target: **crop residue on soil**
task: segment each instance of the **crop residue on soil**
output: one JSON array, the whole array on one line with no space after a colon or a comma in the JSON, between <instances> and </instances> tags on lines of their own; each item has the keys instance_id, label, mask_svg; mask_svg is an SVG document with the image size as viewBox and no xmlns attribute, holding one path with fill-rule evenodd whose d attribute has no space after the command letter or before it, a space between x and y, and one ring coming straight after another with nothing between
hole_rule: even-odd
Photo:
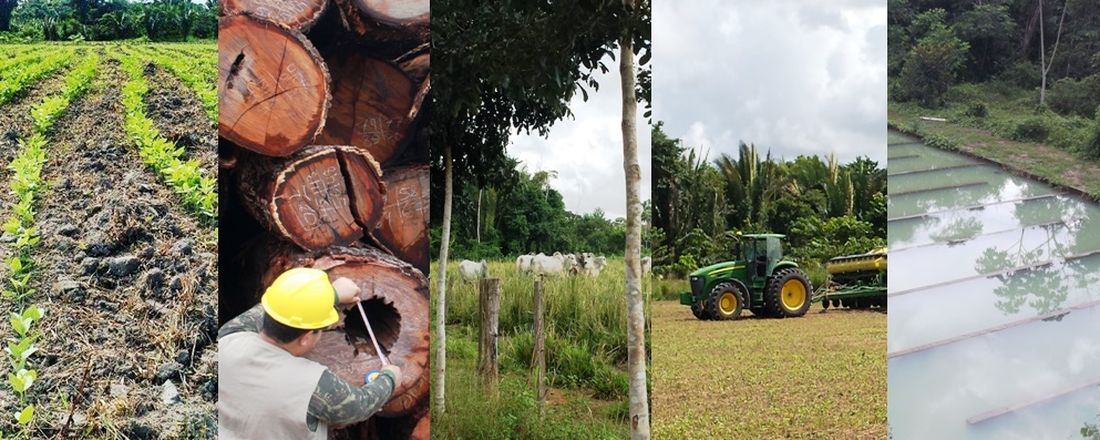
<instances>
[{"instance_id":1,"label":"crop residue on soil","mask_svg":"<svg viewBox=\"0 0 1100 440\"><path fill-rule=\"evenodd\" d=\"M200 101L182 83L178 78L159 66L150 63L145 66L145 72L149 85L149 90L145 97L147 115L153 120L161 135L172 141L178 146L184 148L188 156L197 160L204 169L215 170L217 140L215 130Z\"/></svg>"},{"instance_id":2,"label":"crop residue on soil","mask_svg":"<svg viewBox=\"0 0 1100 440\"><path fill-rule=\"evenodd\" d=\"M217 389L216 353L211 345L217 328L214 304L217 287L215 230L197 223L185 211L178 197L147 169L124 131L120 88L126 77L109 53L100 52L101 64L91 92L72 103L51 132L43 178L46 185L36 218L42 240L33 253L37 266L32 282L37 290L35 301L46 310L38 352L31 360L39 369L39 381L32 390L36 406L36 429L41 433L56 435L69 414L69 403L79 399L70 431L130 438L194 438L214 430L214 405ZM0 402L9 414L15 405L7 400ZM87 369L89 379L84 389L78 389Z\"/></svg>"}]
</instances>

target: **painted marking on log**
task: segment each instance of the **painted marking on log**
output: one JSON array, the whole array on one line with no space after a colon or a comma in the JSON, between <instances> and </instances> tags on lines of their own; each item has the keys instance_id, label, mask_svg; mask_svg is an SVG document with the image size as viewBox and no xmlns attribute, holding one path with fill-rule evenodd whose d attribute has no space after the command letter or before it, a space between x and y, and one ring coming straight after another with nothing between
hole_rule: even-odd
<instances>
[{"instance_id":1,"label":"painted marking on log","mask_svg":"<svg viewBox=\"0 0 1100 440\"><path fill-rule=\"evenodd\" d=\"M1087 309L1100 306L1100 299L1069 307L1058 309L1048 313L1027 318L999 325L989 328L966 333L945 339L920 345L906 349L893 352L888 354L888 358L894 358L920 352L974 338L1002 331L1040 321L1045 321L1058 318L1074 311Z\"/></svg>"},{"instance_id":2,"label":"painted marking on log","mask_svg":"<svg viewBox=\"0 0 1100 440\"><path fill-rule=\"evenodd\" d=\"M286 69L288 74L292 75L297 81L297 82L301 88L308 88L309 86L306 80L303 72L298 68L296 64L292 63L288 63Z\"/></svg>"},{"instance_id":3,"label":"painted marking on log","mask_svg":"<svg viewBox=\"0 0 1100 440\"><path fill-rule=\"evenodd\" d=\"M1023 229L1036 228L1042 228L1059 225L1066 225L1064 220L1031 225L1024 225L1017 227L1004 229L976 234L972 236L949 240L935 241L928 243L898 248L890 248L890 253L892 254L920 248L945 245L949 246L959 244L982 237L1012 232L1018 231Z\"/></svg>"},{"instance_id":4,"label":"painted marking on log","mask_svg":"<svg viewBox=\"0 0 1100 440\"><path fill-rule=\"evenodd\" d=\"M378 115L374 115L363 121L360 131L365 141L372 147L379 144L392 142L397 140L397 136L396 132L393 128L397 125L397 121Z\"/></svg>"},{"instance_id":5,"label":"painted marking on log","mask_svg":"<svg viewBox=\"0 0 1100 440\"><path fill-rule=\"evenodd\" d=\"M1100 379L1080 385L1067 387L1056 391L1048 395L1030 401L991 410L967 419L967 423L972 425L981 423L995 418L1022 410L1030 407L1049 402L1086 389L1094 387L1100 387Z\"/></svg>"},{"instance_id":6,"label":"painted marking on log","mask_svg":"<svg viewBox=\"0 0 1100 440\"><path fill-rule=\"evenodd\" d=\"M888 174L888 177L893 177L909 175L916 174L936 172L940 171L983 166L983 164L972 163L970 164L963 164L939 167L929 169L921 170L910 171Z\"/></svg>"},{"instance_id":7,"label":"painted marking on log","mask_svg":"<svg viewBox=\"0 0 1100 440\"><path fill-rule=\"evenodd\" d=\"M901 196L906 196L916 194L921 194L929 192L933 192L947 190L968 188L972 187L989 185L989 182L985 181L980 181L978 182L971 182L960 184L956 184L930 188L901 192L896 192L889 195L890 197Z\"/></svg>"},{"instance_id":8,"label":"painted marking on log","mask_svg":"<svg viewBox=\"0 0 1100 440\"><path fill-rule=\"evenodd\" d=\"M1062 196L1061 192L1045 195L1024 197L999 201L983 204L979 204L947 209L925 213L892 218L888 219L888 222L900 221L918 219L957 211L970 210L981 210L988 206L992 206L1000 204L1017 203Z\"/></svg>"},{"instance_id":9,"label":"painted marking on log","mask_svg":"<svg viewBox=\"0 0 1100 440\"><path fill-rule=\"evenodd\" d=\"M343 179L341 173L335 167L329 167L322 170L319 177L316 172L312 171L305 173L305 192L300 192L295 188L288 198L298 212L306 230L312 230L337 223L339 216L333 201L345 196L339 189Z\"/></svg>"},{"instance_id":10,"label":"painted marking on log","mask_svg":"<svg viewBox=\"0 0 1100 440\"><path fill-rule=\"evenodd\" d=\"M1100 254L1100 249L1083 253L1019 266L989 273L974 275L952 280L945 281L928 285L911 288L889 293L887 297L894 297L928 290L937 287L959 283L976 279L1008 275L1023 271L1034 270L1038 268L1048 266L1058 262L1063 262L1081 259L1094 255Z\"/></svg>"}]
</instances>

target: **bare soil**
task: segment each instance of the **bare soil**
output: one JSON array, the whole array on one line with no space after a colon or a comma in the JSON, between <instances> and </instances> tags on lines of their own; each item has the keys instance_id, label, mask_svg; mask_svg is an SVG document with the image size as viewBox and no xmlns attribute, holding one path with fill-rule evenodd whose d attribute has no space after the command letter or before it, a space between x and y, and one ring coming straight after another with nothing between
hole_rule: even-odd
<instances>
[{"instance_id":1,"label":"bare soil","mask_svg":"<svg viewBox=\"0 0 1100 440\"><path fill-rule=\"evenodd\" d=\"M149 63L144 67L149 89L145 96L146 114L154 123L161 135L184 149L186 155L199 161L203 169L214 170L217 157L217 135L213 125L199 100L178 78L159 66Z\"/></svg>"}]
</instances>

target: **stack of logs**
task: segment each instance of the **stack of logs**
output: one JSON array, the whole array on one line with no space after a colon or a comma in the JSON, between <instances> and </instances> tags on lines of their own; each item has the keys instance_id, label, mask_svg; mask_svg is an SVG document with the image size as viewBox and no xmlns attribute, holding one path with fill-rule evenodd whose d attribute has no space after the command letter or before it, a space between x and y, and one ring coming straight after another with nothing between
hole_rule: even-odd
<instances>
[{"instance_id":1,"label":"stack of logs","mask_svg":"<svg viewBox=\"0 0 1100 440\"><path fill-rule=\"evenodd\" d=\"M258 302L264 287L289 267L315 267L328 271L331 278L348 277L360 285L369 321L390 361L403 368L403 379L391 401L371 421L333 430L331 438L360 439L393 438L428 438L428 232L430 72L429 0L330 0L223 0L219 29L219 186L221 202L220 320L227 321ZM326 332L317 348L309 356L354 385L362 385L364 373L381 367L356 308L345 312L342 330Z\"/></svg>"}]
</instances>

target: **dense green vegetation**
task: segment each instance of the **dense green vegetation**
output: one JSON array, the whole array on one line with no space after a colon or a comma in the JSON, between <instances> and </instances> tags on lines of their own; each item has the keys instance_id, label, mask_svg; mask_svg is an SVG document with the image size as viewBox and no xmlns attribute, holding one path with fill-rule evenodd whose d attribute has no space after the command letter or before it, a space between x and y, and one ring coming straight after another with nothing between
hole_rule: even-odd
<instances>
[{"instance_id":1,"label":"dense green vegetation","mask_svg":"<svg viewBox=\"0 0 1100 440\"><path fill-rule=\"evenodd\" d=\"M457 259L491 259L536 252L544 253L585 251L610 255L620 255L624 252L625 232L625 218L608 219L600 209L584 215L567 211L561 194L549 186L556 173L552 171L528 172L513 159L507 158L509 165L498 179L501 183L478 188L472 180L456 181L453 208L451 247ZM432 210L431 249L438 249L441 235L441 200L433 197ZM436 187L434 183L440 183L433 172L433 194L442 194L442 186Z\"/></svg>"},{"instance_id":2,"label":"dense green vegetation","mask_svg":"<svg viewBox=\"0 0 1100 440\"><path fill-rule=\"evenodd\" d=\"M773 232L787 235L786 253L805 265L815 285L823 281L822 263L830 257L865 252L886 242L886 171L874 161L862 157L846 164L839 163L835 157L800 156L792 160L775 158L766 152L762 158L755 145L740 144L737 158L724 153L713 161L666 135L660 123L653 128L653 166L654 170L653 231L655 270L679 277L700 266L732 258L736 232L750 233Z\"/></svg>"},{"instance_id":3,"label":"dense green vegetation","mask_svg":"<svg viewBox=\"0 0 1100 440\"><path fill-rule=\"evenodd\" d=\"M931 112L952 122L989 131L1003 138L1050 145L1083 157L1100 159L1100 53L1100 10L1094 2L1059 0L1001 0L989 2L953 2L918 0L891 0L889 4L889 64L891 111L918 114Z\"/></svg>"},{"instance_id":4,"label":"dense green vegetation","mask_svg":"<svg viewBox=\"0 0 1100 440\"><path fill-rule=\"evenodd\" d=\"M155 0L144 2L125 0L0 0L0 41L7 40L35 41L92 40L98 41L143 38L156 41L178 41L193 38L217 38L217 0L207 0L203 5L187 0Z\"/></svg>"}]
</instances>

